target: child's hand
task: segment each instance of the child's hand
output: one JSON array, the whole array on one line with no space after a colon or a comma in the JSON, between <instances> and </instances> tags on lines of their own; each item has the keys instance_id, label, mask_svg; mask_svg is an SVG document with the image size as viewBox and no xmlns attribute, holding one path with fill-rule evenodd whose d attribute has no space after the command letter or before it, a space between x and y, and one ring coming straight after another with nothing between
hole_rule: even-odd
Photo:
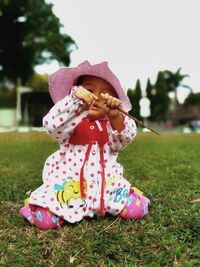
<instances>
[{"instance_id":1,"label":"child's hand","mask_svg":"<svg viewBox=\"0 0 200 267\"><path fill-rule=\"evenodd\" d=\"M97 97L88 90L81 86L78 86L78 89L77 89L75 94L78 98L82 100L89 106L94 103L95 100L98 100L98 97Z\"/></svg>"},{"instance_id":2,"label":"child's hand","mask_svg":"<svg viewBox=\"0 0 200 267\"><path fill-rule=\"evenodd\" d=\"M103 99L104 103L104 105L102 107L103 109L106 113L109 118L113 118L118 116L120 113L118 109L118 108L121 104L121 100L119 100L119 99L112 96L107 93L105 94L101 93L101 98Z\"/></svg>"}]
</instances>

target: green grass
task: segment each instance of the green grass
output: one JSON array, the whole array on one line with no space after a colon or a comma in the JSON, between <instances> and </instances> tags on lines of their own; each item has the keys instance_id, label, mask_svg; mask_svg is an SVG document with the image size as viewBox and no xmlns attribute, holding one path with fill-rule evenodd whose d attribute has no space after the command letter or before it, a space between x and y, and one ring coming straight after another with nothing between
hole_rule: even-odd
<instances>
[{"instance_id":1,"label":"green grass","mask_svg":"<svg viewBox=\"0 0 200 267\"><path fill-rule=\"evenodd\" d=\"M103 218L85 219L81 222L73 225L67 223L59 229L43 231L26 223L19 215L19 211L22 206L27 191L36 189L42 182L42 170L45 159L58 148L58 144L54 142L44 133L0 133L0 266L105 266L200 266L200 257L199 226L200 218L199 213L200 203L190 203L191 200L199 198L200 179L200 169L199 165L200 153L200 135L196 134L185 135L181 134L163 134L159 136L151 134L139 134L132 144L120 153L118 160L124 165L125 175L134 185L145 192L146 196L150 198L152 203L149 216L141 220L127 221L110 216Z\"/></svg>"}]
</instances>

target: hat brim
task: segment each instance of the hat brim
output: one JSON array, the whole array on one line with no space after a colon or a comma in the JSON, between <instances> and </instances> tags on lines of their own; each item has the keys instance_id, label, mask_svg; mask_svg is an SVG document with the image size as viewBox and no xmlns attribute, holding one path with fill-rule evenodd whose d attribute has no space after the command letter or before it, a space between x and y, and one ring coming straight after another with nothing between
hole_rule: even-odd
<instances>
[{"instance_id":1,"label":"hat brim","mask_svg":"<svg viewBox=\"0 0 200 267\"><path fill-rule=\"evenodd\" d=\"M79 65L75 68L70 68L66 67L60 69L51 75L49 77L49 91L52 99L54 103L55 103L62 99L69 94L72 87L73 87L74 83L80 76L87 75L95 76L103 79L107 81L115 90L119 98L122 102L122 107L127 113L132 107L129 99L126 95L118 79L114 74L109 68L107 62L103 62L95 65L91 65L88 61L85 61Z\"/></svg>"}]
</instances>

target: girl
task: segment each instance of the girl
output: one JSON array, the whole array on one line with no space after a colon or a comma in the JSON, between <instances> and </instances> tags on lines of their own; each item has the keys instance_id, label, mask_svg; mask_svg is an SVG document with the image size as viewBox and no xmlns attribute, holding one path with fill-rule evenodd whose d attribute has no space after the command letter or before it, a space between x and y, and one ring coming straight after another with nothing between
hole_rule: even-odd
<instances>
[{"instance_id":1,"label":"girl","mask_svg":"<svg viewBox=\"0 0 200 267\"><path fill-rule=\"evenodd\" d=\"M50 94L55 104L43 119L43 125L48 134L60 143L60 149L48 157L45 163L43 171L43 183L39 188L32 192L26 204L20 211L20 215L39 228L44 229L54 228L59 226L66 221L73 223L80 221L85 217L93 217L95 213L103 217L106 212L114 215L118 215L123 218L136 219L148 214L148 205L150 201L142 195L142 192L131 186L129 182L123 177L123 167L116 161L119 150L125 147L132 141L136 134L136 127L135 122L128 117L119 112L118 107L122 107L126 111L131 110L131 105L121 86L119 81L109 68L106 62L92 66L87 60L75 68L64 68L51 75L49 81L50 89Z\"/></svg>"}]
</instances>

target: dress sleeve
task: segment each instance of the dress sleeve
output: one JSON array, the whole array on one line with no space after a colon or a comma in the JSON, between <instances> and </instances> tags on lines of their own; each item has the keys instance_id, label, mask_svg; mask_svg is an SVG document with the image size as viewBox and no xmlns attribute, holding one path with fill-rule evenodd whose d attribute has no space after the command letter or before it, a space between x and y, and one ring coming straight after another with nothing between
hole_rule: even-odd
<instances>
[{"instance_id":1,"label":"dress sleeve","mask_svg":"<svg viewBox=\"0 0 200 267\"><path fill-rule=\"evenodd\" d=\"M118 151L124 148L133 140L136 135L137 131L137 127L135 121L127 116L124 116L124 129L120 132L119 132L116 130L112 129L111 125L109 122L107 127L108 131L109 139L109 143L111 147L112 150L117 151Z\"/></svg>"},{"instance_id":2,"label":"dress sleeve","mask_svg":"<svg viewBox=\"0 0 200 267\"><path fill-rule=\"evenodd\" d=\"M72 134L75 128L82 120L82 119L86 117L88 112L89 111L85 110L85 105L83 101L78 98L74 95L73 91L71 94L65 97L54 105L43 119L43 126L44 128L51 137L56 140L60 143L66 142Z\"/></svg>"}]
</instances>

